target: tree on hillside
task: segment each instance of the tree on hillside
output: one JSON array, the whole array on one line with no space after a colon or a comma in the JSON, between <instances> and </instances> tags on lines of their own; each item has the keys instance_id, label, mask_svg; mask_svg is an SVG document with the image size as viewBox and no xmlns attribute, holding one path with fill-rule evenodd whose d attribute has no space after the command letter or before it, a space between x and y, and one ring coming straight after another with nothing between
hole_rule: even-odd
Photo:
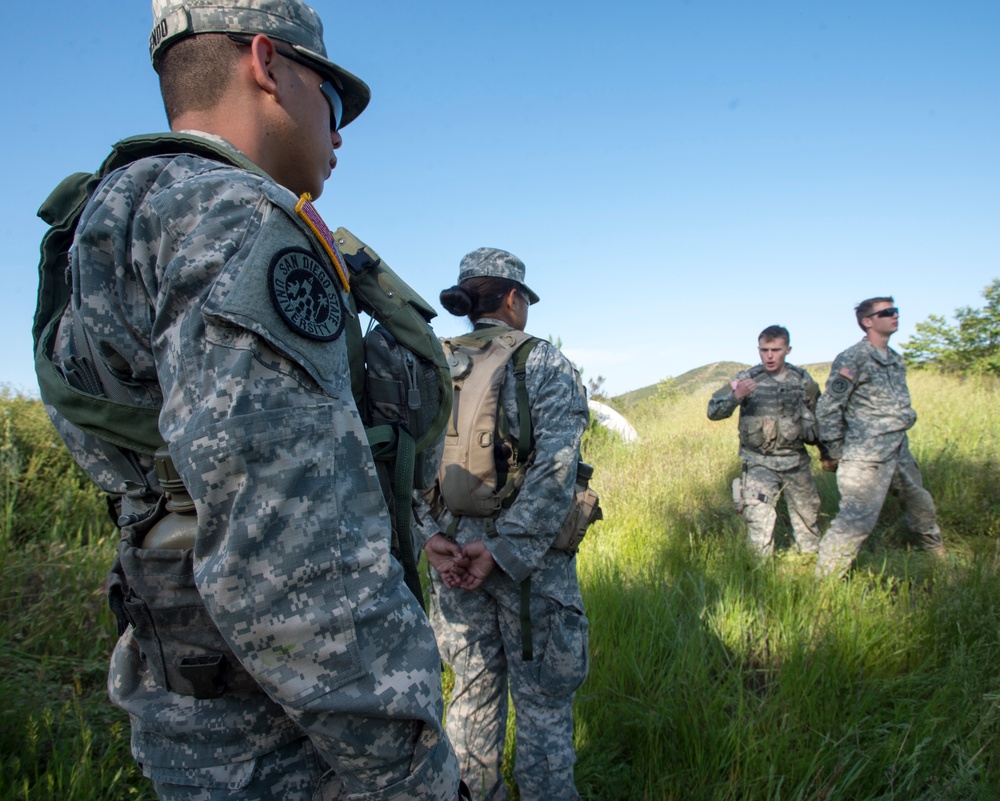
<instances>
[{"instance_id":1,"label":"tree on hillside","mask_svg":"<svg viewBox=\"0 0 1000 801\"><path fill-rule=\"evenodd\" d=\"M963 307L955 311L956 325L951 325L940 315L931 315L926 321L916 324L916 334L903 345L904 355L908 364L919 367L932 366L944 371L1000 375L1000 279L995 279L982 291L987 304L981 308Z\"/></svg>"}]
</instances>

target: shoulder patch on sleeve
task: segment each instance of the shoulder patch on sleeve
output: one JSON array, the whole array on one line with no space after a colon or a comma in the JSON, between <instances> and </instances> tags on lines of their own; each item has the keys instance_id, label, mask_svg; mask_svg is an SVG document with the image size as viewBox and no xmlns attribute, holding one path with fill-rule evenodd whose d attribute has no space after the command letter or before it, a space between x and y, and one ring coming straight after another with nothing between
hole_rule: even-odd
<instances>
[{"instance_id":1,"label":"shoulder patch on sleeve","mask_svg":"<svg viewBox=\"0 0 1000 801\"><path fill-rule=\"evenodd\" d=\"M830 383L827 390L828 394L835 398L842 398L848 394L852 386L851 382L844 377L838 374Z\"/></svg>"},{"instance_id":2,"label":"shoulder patch on sleeve","mask_svg":"<svg viewBox=\"0 0 1000 801\"><path fill-rule=\"evenodd\" d=\"M838 375L839 375L845 378L849 381L853 382L855 378L855 375L851 369L845 366L838 371Z\"/></svg>"},{"instance_id":3,"label":"shoulder patch on sleeve","mask_svg":"<svg viewBox=\"0 0 1000 801\"><path fill-rule=\"evenodd\" d=\"M291 247L278 251L273 255L268 270L268 284L271 298L275 308L287 325L295 332L309 339L321 341L332 341L340 335L344 328L346 315L341 293L329 273L311 252L303 248Z\"/></svg>"},{"instance_id":4,"label":"shoulder patch on sleeve","mask_svg":"<svg viewBox=\"0 0 1000 801\"><path fill-rule=\"evenodd\" d=\"M295 211L316 237L323 248L328 254L336 269L342 285L345 291L350 292L349 282L343 258L337 246L333 235L311 202L311 196L306 192L299 199L295 207Z\"/></svg>"}]
</instances>

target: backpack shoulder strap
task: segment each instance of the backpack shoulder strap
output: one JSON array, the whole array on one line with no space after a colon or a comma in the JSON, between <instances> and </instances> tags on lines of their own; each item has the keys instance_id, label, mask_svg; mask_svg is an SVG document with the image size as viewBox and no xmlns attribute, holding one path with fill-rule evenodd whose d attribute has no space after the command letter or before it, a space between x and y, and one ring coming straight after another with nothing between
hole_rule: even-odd
<instances>
[{"instance_id":1,"label":"backpack shoulder strap","mask_svg":"<svg viewBox=\"0 0 1000 801\"><path fill-rule=\"evenodd\" d=\"M526 365L528 358L533 350L542 340L532 337L519 346L514 356L514 371L520 432L519 439L518 460L519 464L527 461L534 448L533 432L526 381Z\"/></svg>"},{"instance_id":2,"label":"backpack shoulder strap","mask_svg":"<svg viewBox=\"0 0 1000 801\"><path fill-rule=\"evenodd\" d=\"M185 154L198 156L230 165L273 181L262 169L235 148L199 135L182 133L159 133L140 135L126 138L113 145L112 150L99 169L99 175L104 176L121 167L145 158Z\"/></svg>"}]
</instances>

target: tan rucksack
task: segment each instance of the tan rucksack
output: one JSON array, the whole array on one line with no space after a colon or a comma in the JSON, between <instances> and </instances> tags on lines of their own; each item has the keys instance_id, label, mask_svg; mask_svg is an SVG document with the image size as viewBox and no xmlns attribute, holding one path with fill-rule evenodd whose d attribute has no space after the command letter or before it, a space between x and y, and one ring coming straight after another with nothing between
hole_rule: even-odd
<instances>
[{"instance_id":1,"label":"tan rucksack","mask_svg":"<svg viewBox=\"0 0 1000 801\"><path fill-rule=\"evenodd\" d=\"M494 517L506 502L511 502L523 483L532 452L531 421L524 378L526 360L539 339L501 325L477 330L467 335L441 340L453 379L453 402L451 418L446 429L441 463L438 470L437 481L441 499L455 516ZM506 415L500 414L500 393L508 363L515 359L520 426L517 433L507 431Z\"/></svg>"},{"instance_id":2,"label":"tan rucksack","mask_svg":"<svg viewBox=\"0 0 1000 801\"><path fill-rule=\"evenodd\" d=\"M479 329L465 336L441 340L452 373L454 398L451 417L447 428L437 482L439 498L455 517L466 516L494 518L516 498L534 458L534 443L525 377L527 358L540 340L525 333L502 326ZM581 461L578 466L572 507L551 547L575 554L589 526L603 517L597 494L588 485L594 468ZM508 431L506 415L500 411L500 393L508 364L513 358L519 421L517 433Z\"/></svg>"}]
</instances>

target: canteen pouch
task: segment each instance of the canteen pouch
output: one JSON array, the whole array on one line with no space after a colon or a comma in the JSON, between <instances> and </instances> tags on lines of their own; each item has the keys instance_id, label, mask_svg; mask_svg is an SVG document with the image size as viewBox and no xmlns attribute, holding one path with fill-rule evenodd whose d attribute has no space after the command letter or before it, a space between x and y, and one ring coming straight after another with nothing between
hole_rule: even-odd
<instances>
[{"instance_id":1,"label":"canteen pouch","mask_svg":"<svg viewBox=\"0 0 1000 801\"><path fill-rule=\"evenodd\" d=\"M603 519L603 513L599 505L599 498L596 492L585 483L578 479L574 491L573 504L552 546L553 549L560 550L573 554L577 553L580 545L589 527L598 520Z\"/></svg>"},{"instance_id":2,"label":"canteen pouch","mask_svg":"<svg viewBox=\"0 0 1000 801\"><path fill-rule=\"evenodd\" d=\"M108 579L109 605L117 618L120 634L130 624L143 658L157 684L171 692L202 699L218 697L225 692L259 691L258 685L233 654L212 621L196 587L193 575L193 549L145 549L137 545L165 515L165 498L161 497L156 507L146 517L122 527L117 557Z\"/></svg>"}]
</instances>

